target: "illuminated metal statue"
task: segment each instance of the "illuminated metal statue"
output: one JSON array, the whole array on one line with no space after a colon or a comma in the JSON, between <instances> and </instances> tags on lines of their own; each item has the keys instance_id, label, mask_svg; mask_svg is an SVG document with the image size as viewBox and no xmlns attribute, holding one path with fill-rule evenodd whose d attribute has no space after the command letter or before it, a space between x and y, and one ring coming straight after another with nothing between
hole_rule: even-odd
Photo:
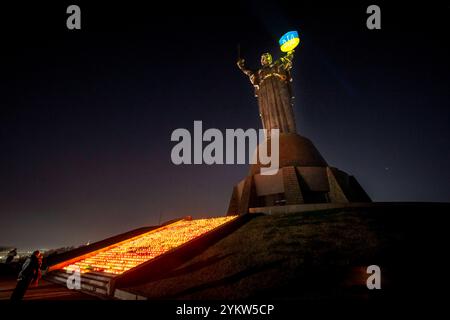
<instances>
[{"instance_id":1,"label":"illuminated metal statue","mask_svg":"<svg viewBox=\"0 0 450 320\"><path fill-rule=\"evenodd\" d=\"M294 52L292 49L279 59L273 63L271 53L264 53L261 57L261 63L262 67L257 71L253 71L245 67L245 59L239 59L237 63L238 67L249 77L251 82L255 89L255 96L258 100L259 110L260 115L264 129L279 129L281 133L296 133L296 128L293 107L293 97L291 87L291 83L292 79L290 73Z\"/></svg>"}]
</instances>

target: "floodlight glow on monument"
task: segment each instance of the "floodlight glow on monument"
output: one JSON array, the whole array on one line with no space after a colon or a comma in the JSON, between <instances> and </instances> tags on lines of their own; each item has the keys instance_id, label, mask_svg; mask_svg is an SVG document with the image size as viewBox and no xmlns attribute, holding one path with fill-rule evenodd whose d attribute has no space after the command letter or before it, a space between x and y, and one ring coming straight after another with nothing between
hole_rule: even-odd
<instances>
[{"instance_id":1,"label":"floodlight glow on monument","mask_svg":"<svg viewBox=\"0 0 450 320\"><path fill-rule=\"evenodd\" d=\"M202 235L236 218L238 216L221 217L192 220L182 220L132 238L119 243L119 244L102 249L78 261L64 267L65 270L78 270L82 273L94 271L115 274L121 274L149 260L153 259Z\"/></svg>"},{"instance_id":2,"label":"floodlight glow on monument","mask_svg":"<svg viewBox=\"0 0 450 320\"><path fill-rule=\"evenodd\" d=\"M297 31L289 31L282 36L279 41L280 48L282 52L287 52L291 51L297 47L300 42L300 39Z\"/></svg>"}]
</instances>

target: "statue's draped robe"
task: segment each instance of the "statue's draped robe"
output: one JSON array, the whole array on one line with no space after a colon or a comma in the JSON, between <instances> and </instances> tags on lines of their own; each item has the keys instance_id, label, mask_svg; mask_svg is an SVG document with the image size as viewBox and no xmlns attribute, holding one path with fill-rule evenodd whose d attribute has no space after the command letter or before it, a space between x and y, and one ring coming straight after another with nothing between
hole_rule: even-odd
<instances>
[{"instance_id":1,"label":"statue's draped robe","mask_svg":"<svg viewBox=\"0 0 450 320\"><path fill-rule=\"evenodd\" d=\"M268 66L264 66L256 72L250 70L241 65L240 68L249 78L255 89L255 95L258 101L260 115L264 129L279 129L281 133L296 133L296 128L293 110L293 98L290 83L292 80L290 74L290 70L292 66L293 51ZM270 135L270 131L267 133Z\"/></svg>"}]
</instances>

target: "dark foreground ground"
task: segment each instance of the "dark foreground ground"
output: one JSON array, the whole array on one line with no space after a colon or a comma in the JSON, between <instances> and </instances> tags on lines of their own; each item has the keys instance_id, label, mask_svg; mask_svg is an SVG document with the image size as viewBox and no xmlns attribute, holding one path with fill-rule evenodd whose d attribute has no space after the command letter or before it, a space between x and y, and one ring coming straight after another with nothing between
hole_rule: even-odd
<instances>
[{"instance_id":1,"label":"dark foreground ground","mask_svg":"<svg viewBox=\"0 0 450 320\"><path fill-rule=\"evenodd\" d=\"M40 280L38 287L30 287L27 291L24 300L90 300L96 299L94 297L72 290L67 289L66 287L51 283L44 280ZM9 300L11 294L15 287L16 283L15 277L9 276L4 276L0 278L0 300Z\"/></svg>"}]
</instances>

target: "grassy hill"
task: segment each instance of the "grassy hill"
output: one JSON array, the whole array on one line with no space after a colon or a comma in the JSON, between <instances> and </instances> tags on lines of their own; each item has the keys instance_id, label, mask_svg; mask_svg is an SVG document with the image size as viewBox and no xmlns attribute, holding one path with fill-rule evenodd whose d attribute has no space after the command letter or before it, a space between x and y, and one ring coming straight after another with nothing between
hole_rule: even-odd
<instances>
[{"instance_id":1,"label":"grassy hill","mask_svg":"<svg viewBox=\"0 0 450 320\"><path fill-rule=\"evenodd\" d=\"M257 215L244 225L183 265L149 282L125 289L152 299L219 299L262 298L298 300L361 299L394 299L399 296L413 295L424 286L436 283L433 270L439 265L442 254L442 237L445 233L443 219L450 211L450 204L418 204L388 204L374 207L339 209L287 214ZM366 286L366 267L374 264L380 266L382 278L382 290L368 290Z\"/></svg>"}]
</instances>

